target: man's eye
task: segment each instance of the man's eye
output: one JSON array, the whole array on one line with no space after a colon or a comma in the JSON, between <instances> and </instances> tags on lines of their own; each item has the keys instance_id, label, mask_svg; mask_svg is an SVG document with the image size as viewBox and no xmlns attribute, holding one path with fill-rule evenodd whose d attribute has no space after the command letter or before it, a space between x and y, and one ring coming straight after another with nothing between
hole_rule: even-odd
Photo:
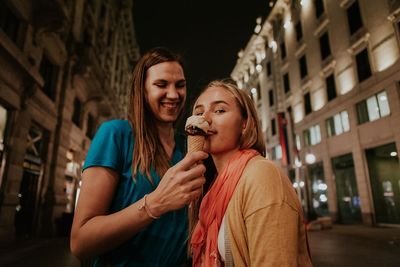
<instances>
[{"instance_id":1,"label":"man's eye","mask_svg":"<svg viewBox=\"0 0 400 267\"><path fill-rule=\"evenodd\" d=\"M163 83L159 83L154 85L158 86L156 87L165 88L166 86L167 85Z\"/></svg>"},{"instance_id":2,"label":"man's eye","mask_svg":"<svg viewBox=\"0 0 400 267\"><path fill-rule=\"evenodd\" d=\"M226 111L222 109L218 109L214 111L216 112L214 113L223 113Z\"/></svg>"},{"instance_id":3,"label":"man's eye","mask_svg":"<svg viewBox=\"0 0 400 267\"><path fill-rule=\"evenodd\" d=\"M196 116L200 116L204 114L201 112L195 112L194 115Z\"/></svg>"}]
</instances>

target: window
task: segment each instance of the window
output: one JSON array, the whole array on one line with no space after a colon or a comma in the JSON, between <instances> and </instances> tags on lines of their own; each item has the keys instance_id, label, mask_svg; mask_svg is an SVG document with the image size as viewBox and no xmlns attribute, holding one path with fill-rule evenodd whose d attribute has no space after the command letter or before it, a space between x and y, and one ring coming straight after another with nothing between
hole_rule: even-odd
<instances>
[{"instance_id":1,"label":"window","mask_svg":"<svg viewBox=\"0 0 400 267\"><path fill-rule=\"evenodd\" d=\"M328 101L330 101L336 98L337 96L336 88L335 79L333 74L332 74L326 78L326 83L327 93Z\"/></svg>"},{"instance_id":2,"label":"window","mask_svg":"<svg viewBox=\"0 0 400 267\"><path fill-rule=\"evenodd\" d=\"M291 90L290 89L289 74L287 73L283 76L284 88L284 92L287 93Z\"/></svg>"},{"instance_id":3,"label":"window","mask_svg":"<svg viewBox=\"0 0 400 267\"><path fill-rule=\"evenodd\" d=\"M301 41L303 37L303 34L302 27L300 19L296 24L295 29L296 27L296 38L297 42L300 42Z\"/></svg>"},{"instance_id":4,"label":"window","mask_svg":"<svg viewBox=\"0 0 400 267\"><path fill-rule=\"evenodd\" d=\"M350 130L350 127L348 115L347 111L343 111L337 114L336 114L332 117L328 118L326 121L328 136L332 136L339 135Z\"/></svg>"},{"instance_id":5,"label":"window","mask_svg":"<svg viewBox=\"0 0 400 267\"><path fill-rule=\"evenodd\" d=\"M0 26L1 28L7 35L12 41L17 42L18 33L20 22L19 20L13 13L9 8L5 2L7 1L0 1Z\"/></svg>"},{"instance_id":6,"label":"window","mask_svg":"<svg viewBox=\"0 0 400 267\"><path fill-rule=\"evenodd\" d=\"M280 45L281 57L282 61L283 60L286 58L286 50L285 43L283 40Z\"/></svg>"},{"instance_id":7,"label":"window","mask_svg":"<svg viewBox=\"0 0 400 267\"><path fill-rule=\"evenodd\" d=\"M271 62L267 62L266 67L267 72L267 76L270 76L272 73L272 69Z\"/></svg>"},{"instance_id":8,"label":"window","mask_svg":"<svg viewBox=\"0 0 400 267\"><path fill-rule=\"evenodd\" d=\"M278 146L273 147L271 151L272 152L271 159L273 160L277 160L282 159L282 149L280 145L276 145Z\"/></svg>"},{"instance_id":9,"label":"window","mask_svg":"<svg viewBox=\"0 0 400 267\"><path fill-rule=\"evenodd\" d=\"M370 66L368 52L367 48L366 48L356 55L356 59L357 71L359 82L361 82L365 80L371 76L372 74Z\"/></svg>"},{"instance_id":10,"label":"window","mask_svg":"<svg viewBox=\"0 0 400 267\"><path fill-rule=\"evenodd\" d=\"M304 95L304 102L305 114L307 115L311 113L312 112L311 101L310 93L309 92Z\"/></svg>"},{"instance_id":11,"label":"window","mask_svg":"<svg viewBox=\"0 0 400 267\"><path fill-rule=\"evenodd\" d=\"M320 18L321 16L325 11L324 3L323 0L315 0L315 6L316 18Z\"/></svg>"},{"instance_id":12,"label":"window","mask_svg":"<svg viewBox=\"0 0 400 267\"><path fill-rule=\"evenodd\" d=\"M306 59L306 55L303 55L299 60L300 71L300 75L301 79L304 79L308 74L307 64Z\"/></svg>"},{"instance_id":13,"label":"window","mask_svg":"<svg viewBox=\"0 0 400 267\"><path fill-rule=\"evenodd\" d=\"M82 106L80 100L76 97L74 100L74 109L72 117L72 120L75 125L79 127L81 126L81 110Z\"/></svg>"},{"instance_id":14,"label":"window","mask_svg":"<svg viewBox=\"0 0 400 267\"><path fill-rule=\"evenodd\" d=\"M354 3L349 6L347 10L347 17L349 26L350 34L351 35L352 35L358 31L363 25L362 19L361 17L360 8L358 2L359 1L354 1Z\"/></svg>"},{"instance_id":15,"label":"window","mask_svg":"<svg viewBox=\"0 0 400 267\"><path fill-rule=\"evenodd\" d=\"M301 140L299 135L297 133L295 136L295 142L296 148L299 152L301 149Z\"/></svg>"},{"instance_id":16,"label":"window","mask_svg":"<svg viewBox=\"0 0 400 267\"><path fill-rule=\"evenodd\" d=\"M270 89L268 93L269 97L269 105L270 107L274 105L274 96L272 88L271 91Z\"/></svg>"},{"instance_id":17,"label":"window","mask_svg":"<svg viewBox=\"0 0 400 267\"><path fill-rule=\"evenodd\" d=\"M331 50L329 41L329 37L328 32L325 32L319 39L320 48L321 58L323 61L331 55Z\"/></svg>"},{"instance_id":18,"label":"window","mask_svg":"<svg viewBox=\"0 0 400 267\"><path fill-rule=\"evenodd\" d=\"M358 118L359 124L376 120L382 117L384 117L390 115L390 109L386 92L384 91L383 91L357 104L357 108Z\"/></svg>"},{"instance_id":19,"label":"window","mask_svg":"<svg viewBox=\"0 0 400 267\"><path fill-rule=\"evenodd\" d=\"M276 121L277 120L273 119L271 121L271 135L274 136L276 135Z\"/></svg>"},{"instance_id":20,"label":"window","mask_svg":"<svg viewBox=\"0 0 400 267\"><path fill-rule=\"evenodd\" d=\"M308 146L317 144L321 142L321 138L320 129L319 125L317 124L304 131L304 137L305 145Z\"/></svg>"},{"instance_id":21,"label":"window","mask_svg":"<svg viewBox=\"0 0 400 267\"><path fill-rule=\"evenodd\" d=\"M86 136L91 139L94 137L95 129L95 120L93 116L89 113L88 116L87 125Z\"/></svg>"},{"instance_id":22,"label":"window","mask_svg":"<svg viewBox=\"0 0 400 267\"><path fill-rule=\"evenodd\" d=\"M55 100L56 92L58 69L56 66L51 63L45 55L43 55L40 67L40 72L44 80L44 85L42 89L43 91L50 99Z\"/></svg>"}]
</instances>

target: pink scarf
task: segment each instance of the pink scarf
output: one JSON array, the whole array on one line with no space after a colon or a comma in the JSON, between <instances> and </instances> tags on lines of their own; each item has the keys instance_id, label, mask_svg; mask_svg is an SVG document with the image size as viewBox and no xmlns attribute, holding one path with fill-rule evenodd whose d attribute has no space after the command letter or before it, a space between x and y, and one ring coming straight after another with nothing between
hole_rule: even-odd
<instances>
[{"instance_id":1,"label":"pink scarf","mask_svg":"<svg viewBox=\"0 0 400 267\"><path fill-rule=\"evenodd\" d=\"M245 167L250 159L259 154L258 152L252 149L246 149L244 150L240 150L233 155L222 171L217 177L213 185L203 199L201 203L199 214L199 221L196 226L192 235L191 244L193 256L193 266L198 267L203 266L208 267L219 266L219 257L217 241L218 237L218 232L227 207Z\"/></svg>"}]
</instances>

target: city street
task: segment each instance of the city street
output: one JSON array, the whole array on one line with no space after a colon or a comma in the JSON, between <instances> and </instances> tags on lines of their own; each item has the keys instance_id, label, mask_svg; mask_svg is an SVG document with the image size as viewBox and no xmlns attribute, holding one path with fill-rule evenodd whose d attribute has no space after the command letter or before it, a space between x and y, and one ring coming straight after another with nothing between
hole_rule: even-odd
<instances>
[{"instance_id":1,"label":"city street","mask_svg":"<svg viewBox=\"0 0 400 267\"><path fill-rule=\"evenodd\" d=\"M354 226L334 225L333 229L327 230L309 232L309 238L313 261L315 267L350 267L354 266L371 267L385 267L400 266L400 228L375 228L362 226L358 225ZM59 238L55 239L41 239L0 244L0 266L7 267L55 267L76 267L80 266L79 261L69 253L68 242L67 238Z\"/></svg>"}]
</instances>

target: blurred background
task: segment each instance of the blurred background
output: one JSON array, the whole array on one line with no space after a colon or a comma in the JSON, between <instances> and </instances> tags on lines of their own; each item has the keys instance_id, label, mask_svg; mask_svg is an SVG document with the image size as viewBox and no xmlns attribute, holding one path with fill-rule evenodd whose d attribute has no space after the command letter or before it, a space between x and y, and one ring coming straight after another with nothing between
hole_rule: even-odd
<instances>
[{"instance_id":1,"label":"blurred background","mask_svg":"<svg viewBox=\"0 0 400 267\"><path fill-rule=\"evenodd\" d=\"M126 118L130 75L141 54L153 46L167 46L184 57L188 82L188 99L185 116L200 89L212 79L230 77L251 96L258 110L269 158L286 171L304 209L315 266L400 266L400 80L400 0L289 0L213 1L47 0L0 0L0 266L81 266L80 262L69 253L68 238L80 186L80 171L92 139L99 125L109 119Z\"/></svg>"}]
</instances>

